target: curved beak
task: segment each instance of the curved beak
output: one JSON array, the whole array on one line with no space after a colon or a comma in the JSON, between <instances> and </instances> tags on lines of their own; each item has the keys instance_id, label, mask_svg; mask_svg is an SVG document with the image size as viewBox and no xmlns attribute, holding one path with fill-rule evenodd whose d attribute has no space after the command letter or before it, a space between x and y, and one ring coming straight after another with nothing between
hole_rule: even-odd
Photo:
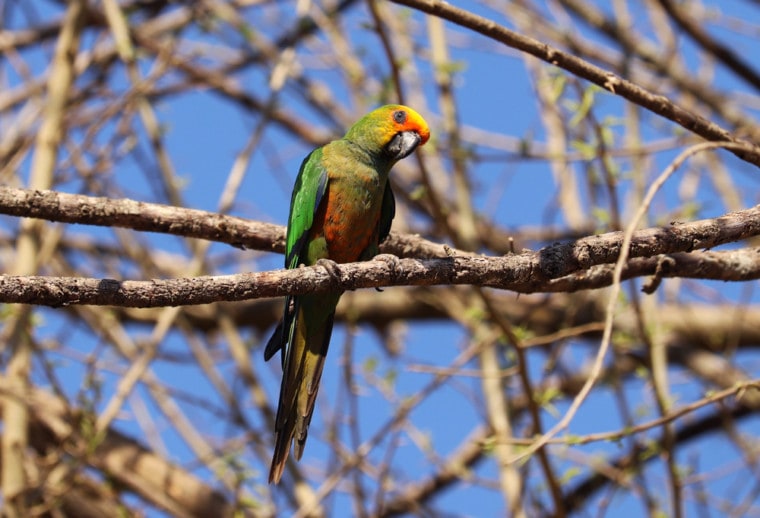
<instances>
[{"instance_id":1,"label":"curved beak","mask_svg":"<svg viewBox=\"0 0 760 518\"><path fill-rule=\"evenodd\" d=\"M422 137L415 131L406 131L395 134L386 147L386 149L390 156L395 160L400 160L411 154L418 146L422 141Z\"/></svg>"}]
</instances>

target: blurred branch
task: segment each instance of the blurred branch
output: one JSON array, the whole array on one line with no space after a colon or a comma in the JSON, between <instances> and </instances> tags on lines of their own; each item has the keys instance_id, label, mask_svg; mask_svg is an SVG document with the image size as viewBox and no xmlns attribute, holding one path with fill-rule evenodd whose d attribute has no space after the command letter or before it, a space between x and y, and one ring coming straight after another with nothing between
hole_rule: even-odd
<instances>
[{"instance_id":1,"label":"blurred branch","mask_svg":"<svg viewBox=\"0 0 760 518\"><path fill-rule=\"evenodd\" d=\"M462 443L457 450L450 455L439 469L427 478L406 487L404 491L384 504L377 518L398 516L418 511L434 496L460 480L469 478L471 474L470 470L475 464L483 459L485 452L483 446L494 432L486 426L481 426L472 432Z\"/></svg>"},{"instance_id":2,"label":"blurred branch","mask_svg":"<svg viewBox=\"0 0 760 518\"><path fill-rule=\"evenodd\" d=\"M55 168L59 155L59 148L65 134L65 117L75 76L74 61L78 53L82 25L86 8L84 0L74 0L68 4L56 45L47 80L42 120L36 136L29 177L29 186L34 189L48 189L52 187ZM25 454L29 440L29 412L25 405L14 398L0 398L3 406L2 463L0 476L4 514L10 518L20 518L28 515L27 494L33 486L30 475L25 465ZM6 366L9 386L23 397L32 389L31 375L34 352L29 330L32 320L32 309L28 306L15 306L5 321L4 338L5 346L12 354ZM29 275L36 273L40 265L49 259L56 247L60 234L47 231L42 221L24 218L20 220L12 274Z\"/></svg>"},{"instance_id":3,"label":"blurred branch","mask_svg":"<svg viewBox=\"0 0 760 518\"><path fill-rule=\"evenodd\" d=\"M710 415L694 418L688 423L674 431L674 447L676 451L687 446L690 441L724 428L727 420L738 420L755 415L757 410L741 404L736 404L726 408L720 408ZM607 485L611 481L600 469L596 472L570 487L565 494L565 500L570 512L578 510L595 494ZM628 472L640 469L644 465L659 457L646 453L656 452L664 439L660 437L644 442L637 441L631 451L607 463L617 470Z\"/></svg>"},{"instance_id":4,"label":"blurred branch","mask_svg":"<svg viewBox=\"0 0 760 518\"><path fill-rule=\"evenodd\" d=\"M655 422L663 420L667 422L684 415L693 415L693 409L708 403L715 403L719 405L716 411L706 416L694 417L687 423L673 431L673 449L677 451L685 447L688 442L725 427L728 420L732 421L755 415L760 404L757 381L748 380L746 376L736 373L736 375L724 376L718 385L726 388L719 392L708 396L703 399L660 418ZM637 442L633 451L609 463L619 470L638 470L646 463L658 458L654 453L666 444L665 436L667 432L663 432L663 436L647 441ZM609 479L601 472L597 472L577 483L565 494L566 501L571 511L579 508L584 502L608 483ZM723 400L731 394L736 394L736 402L732 404Z\"/></svg>"},{"instance_id":5,"label":"blurred branch","mask_svg":"<svg viewBox=\"0 0 760 518\"><path fill-rule=\"evenodd\" d=\"M230 516L231 510L224 496L185 470L169 462L128 437L114 430L108 430L99 438L87 436L83 431L88 429L86 418L81 412L68 407L66 402L45 391L35 388L27 395L17 394L8 378L0 376L0 389L5 401L12 399L30 408L31 445L42 455L63 448L81 462L103 472L120 488L135 492L143 499L168 511L177 516L191 517L218 516ZM75 468L78 462L72 462L69 467Z\"/></svg>"},{"instance_id":6,"label":"blurred branch","mask_svg":"<svg viewBox=\"0 0 760 518\"><path fill-rule=\"evenodd\" d=\"M658 0L661 7L667 12L669 17L680 27L700 46L714 56L737 75L753 86L756 90L760 91L760 75L754 68L731 49L714 38L704 29L703 25L691 19L682 8L671 0Z\"/></svg>"}]
</instances>

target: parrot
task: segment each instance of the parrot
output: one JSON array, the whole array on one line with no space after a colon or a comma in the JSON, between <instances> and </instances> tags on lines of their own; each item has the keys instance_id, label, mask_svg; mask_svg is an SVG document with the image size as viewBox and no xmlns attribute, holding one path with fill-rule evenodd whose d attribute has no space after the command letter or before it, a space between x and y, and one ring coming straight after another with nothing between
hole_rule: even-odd
<instances>
[{"instance_id":1,"label":"parrot","mask_svg":"<svg viewBox=\"0 0 760 518\"><path fill-rule=\"evenodd\" d=\"M312 151L302 162L292 193L286 236L285 268L294 269L301 265L330 264L370 260L379 253L379 244L388 236L395 213L395 200L388 177L392 166L429 140L430 132L427 122L413 108L392 103L373 110L350 127L344 136ZM282 378L275 424L275 444L268 482L279 484L293 443L296 461L302 456L331 336L335 311L342 292L323 294L289 296L285 298L283 317L265 347L264 356L267 362L277 351L281 351Z\"/></svg>"}]
</instances>

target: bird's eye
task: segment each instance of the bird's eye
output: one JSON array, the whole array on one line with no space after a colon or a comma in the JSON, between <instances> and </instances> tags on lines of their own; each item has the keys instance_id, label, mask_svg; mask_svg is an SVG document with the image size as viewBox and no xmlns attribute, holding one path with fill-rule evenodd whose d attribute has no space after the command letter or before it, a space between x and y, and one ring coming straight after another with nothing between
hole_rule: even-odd
<instances>
[{"instance_id":1,"label":"bird's eye","mask_svg":"<svg viewBox=\"0 0 760 518\"><path fill-rule=\"evenodd\" d=\"M399 124L403 124L405 123L407 119L407 115L406 111L402 110L398 110L393 113L393 118L395 122Z\"/></svg>"}]
</instances>

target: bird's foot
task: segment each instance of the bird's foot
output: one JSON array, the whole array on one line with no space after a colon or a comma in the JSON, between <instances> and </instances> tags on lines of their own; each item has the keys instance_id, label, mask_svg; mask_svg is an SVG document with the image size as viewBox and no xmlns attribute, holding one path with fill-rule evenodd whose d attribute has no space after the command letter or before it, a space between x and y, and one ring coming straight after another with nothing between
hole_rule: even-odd
<instances>
[{"instance_id":1,"label":"bird's foot","mask_svg":"<svg viewBox=\"0 0 760 518\"><path fill-rule=\"evenodd\" d=\"M392 278L395 278L398 269L400 264L400 259L396 256L392 254L379 254L374 256L373 260L380 261L386 263L391 271ZM382 292L383 291L380 287L375 287L376 291Z\"/></svg>"},{"instance_id":2,"label":"bird's foot","mask_svg":"<svg viewBox=\"0 0 760 518\"><path fill-rule=\"evenodd\" d=\"M331 279L336 282L340 280L340 274L337 262L327 258L321 258L317 260L315 264L324 268L327 272Z\"/></svg>"}]
</instances>

